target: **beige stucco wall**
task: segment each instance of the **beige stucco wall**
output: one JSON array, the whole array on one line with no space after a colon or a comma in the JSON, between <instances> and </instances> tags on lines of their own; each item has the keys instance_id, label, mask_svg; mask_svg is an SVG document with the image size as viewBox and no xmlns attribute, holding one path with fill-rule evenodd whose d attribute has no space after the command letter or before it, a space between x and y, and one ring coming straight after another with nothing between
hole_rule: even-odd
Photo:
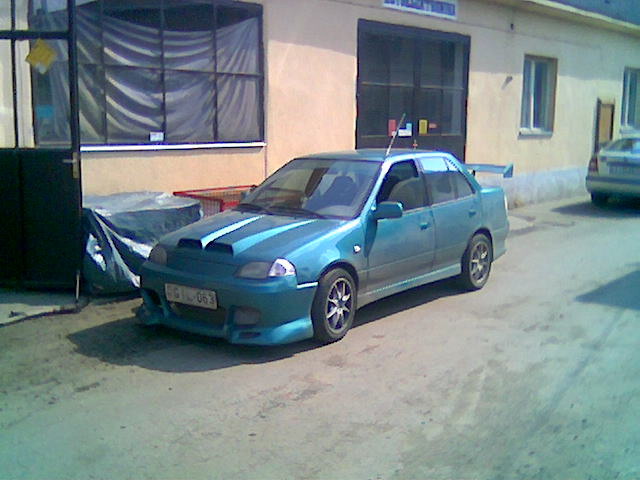
<instances>
[{"instance_id":1,"label":"beige stucco wall","mask_svg":"<svg viewBox=\"0 0 640 480\"><path fill-rule=\"evenodd\" d=\"M357 23L359 18L465 34L471 37L467 138L467 162L514 162L518 173L558 170L585 166L593 145L596 100L600 98L616 102L616 133L619 127L624 66L640 67L640 38L556 18L476 0L459 0L459 16L456 22L381 8L381 0L265 0L264 7L266 98L266 146L257 148L159 152L83 153L83 188L86 193L106 193L137 190L179 190L251 183L256 183L294 156L312 152L353 148L355 144L357 51ZM526 138L519 135L520 107L524 54L541 55L558 59L558 73L554 131L550 137Z\"/></svg>"}]
</instances>

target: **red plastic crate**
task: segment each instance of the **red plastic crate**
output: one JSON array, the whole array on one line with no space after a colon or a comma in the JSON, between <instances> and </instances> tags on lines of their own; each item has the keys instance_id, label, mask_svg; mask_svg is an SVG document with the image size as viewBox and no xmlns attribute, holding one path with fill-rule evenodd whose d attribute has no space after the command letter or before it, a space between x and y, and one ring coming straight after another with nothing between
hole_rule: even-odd
<instances>
[{"instance_id":1,"label":"red plastic crate","mask_svg":"<svg viewBox=\"0 0 640 480\"><path fill-rule=\"evenodd\" d=\"M235 206L242 200L242 194L251 190L256 185L243 185L241 186L235 186L211 188L193 190L177 191L172 194L176 196L185 197L196 199L200 201L204 217L210 216Z\"/></svg>"}]
</instances>

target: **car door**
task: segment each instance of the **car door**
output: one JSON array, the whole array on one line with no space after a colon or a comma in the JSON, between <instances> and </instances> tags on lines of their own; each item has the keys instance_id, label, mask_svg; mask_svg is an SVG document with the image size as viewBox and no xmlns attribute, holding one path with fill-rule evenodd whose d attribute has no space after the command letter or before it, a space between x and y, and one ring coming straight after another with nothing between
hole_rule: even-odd
<instances>
[{"instance_id":1,"label":"car door","mask_svg":"<svg viewBox=\"0 0 640 480\"><path fill-rule=\"evenodd\" d=\"M481 215L478 194L457 167L444 157L429 157L420 159L420 165L425 182L434 220L435 240L435 252L433 266L433 270L439 270L459 264L468 242L474 232L480 227Z\"/></svg>"},{"instance_id":2,"label":"car door","mask_svg":"<svg viewBox=\"0 0 640 480\"><path fill-rule=\"evenodd\" d=\"M371 215L368 221L365 250L368 266L366 281L366 290L370 292L394 285L428 272L432 265L435 242L431 210L428 206L423 182L413 161L401 161L393 165L387 173L376 196L376 204L385 201L397 201L403 205L403 215L399 218L374 220Z\"/></svg>"}]
</instances>

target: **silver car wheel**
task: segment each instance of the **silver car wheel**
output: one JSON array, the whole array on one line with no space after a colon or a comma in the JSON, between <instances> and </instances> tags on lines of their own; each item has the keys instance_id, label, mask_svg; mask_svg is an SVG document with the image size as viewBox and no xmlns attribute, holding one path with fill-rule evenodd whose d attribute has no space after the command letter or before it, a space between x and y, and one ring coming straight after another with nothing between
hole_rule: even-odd
<instances>
[{"instance_id":1,"label":"silver car wheel","mask_svg":"<svg viewBox=\"0 0 640 480\"><path fill-rule=\"evenodd\" d=\"M489 273L490 257L489 246L484 242L479 242L475 244L471 254L471 259L470 272L473 279L477 284L481 284Z\"/></svg>"},{"instance_id":2,"label":"silver car wheel","mask_svg":"<svg viewBox=\"0 0 640 480\"><path fill-rule=\"evenodd\" d=\"M334 333L341 333L344 328L349 324L349 320L353 310L353 294L350 283L345 278L339 278L331 285L327 299L325 313L328 328Z\"/></svg>"}]
</instances>

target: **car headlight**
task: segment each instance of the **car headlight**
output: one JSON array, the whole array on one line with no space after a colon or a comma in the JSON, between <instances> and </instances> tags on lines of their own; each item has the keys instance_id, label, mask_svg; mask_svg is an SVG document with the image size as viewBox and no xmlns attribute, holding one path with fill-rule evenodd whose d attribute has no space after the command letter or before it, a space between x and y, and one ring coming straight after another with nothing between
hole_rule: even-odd
<instances>
[{"instance_id":1,"label":"car headlight","mask_svg":"<svg viewBox=\"0 0 640 480\"><path fill-rule=\"evenodd\" d=\"M251 262L243 266L237 271L236 276L244 278L261 279L294 275L296 274L295 267L288 260L280 258L271 263L265 262Z\"/></svg>"},{"instance_id":2,"label":"car headlight","mask_svg":"<svg viewBox=\"0 0 640 480\"><path fill-rule=\"evenodd\" d=\"M165 248L157 244L151 251L149 255L148 260L154 263L165 266L167 262L167 252Z\"/></svg>"}]
</instances>

